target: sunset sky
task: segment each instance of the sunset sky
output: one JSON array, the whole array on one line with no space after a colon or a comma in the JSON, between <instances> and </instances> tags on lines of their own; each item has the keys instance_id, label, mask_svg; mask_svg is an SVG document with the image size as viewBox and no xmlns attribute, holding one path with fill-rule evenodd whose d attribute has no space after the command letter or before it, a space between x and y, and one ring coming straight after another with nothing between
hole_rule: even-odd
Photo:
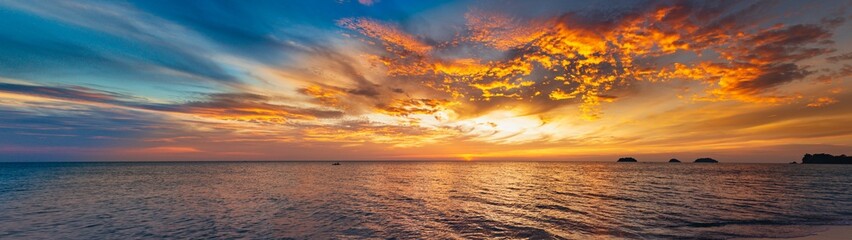
<instances>
[{"instance_id":1,"label":"sunset sky","mask_svg":"<svg viewBox=\"0 0 852 240\"><path fill-rule=\"evenodd\" d=\"M0 161L359 160L566 160L612 161L630 155L642 161L665 161L673 157L690 161L697 157L712 157L724 162L786 162L800 159L805 152L852 154L852 1L453 1L327 0L307 1L53 1L7 0L0 2Z\"/></svg>"}]
</instances>

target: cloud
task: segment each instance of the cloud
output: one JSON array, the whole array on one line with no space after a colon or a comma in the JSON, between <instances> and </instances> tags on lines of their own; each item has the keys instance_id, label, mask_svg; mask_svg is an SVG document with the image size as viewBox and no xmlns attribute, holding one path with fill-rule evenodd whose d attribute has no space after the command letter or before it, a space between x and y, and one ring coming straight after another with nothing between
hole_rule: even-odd
<instances>
[{"instance_id":1,"label":"cloud","mask_svg":"<svg viewBox=\"0 0 852 240\"><path fill-rule=\"evenodd\" d=\"M111 108L105 108L70 102L35 102L29 101L16 106L5 104L0 105L0 136L0 145L30 147L53 147L88 148L96 147L107 148L136 142L137 138L151 132L163 130L165 126L178 124L171 123L162 116L145 114L139 111Z\"/></svg>"},{"instance_id":2,"label":"cloud","mask_svg":"<svg viewBox=\"0 0 852 240\"><path fill-rule=\"evenodd\" d=\"M313 97L324 105L329 106L337 106L340 104L341 98L345 92L338 89L319 86L317 85L313 85L308 87L299 89L298 92Z\"/></svg>"},{"instance_id":3,"label":"cloud","mask_svg":"<svg viewBox=\"0 0 852 240\"><path fill-rule=\"evenodd\" d=\"M45 86L4 83L0 82L0 91L7 92L24 94L42 97L76 101L96 102L122 104L132 104L134 103L118 100L126 97L129 100L134 100L129 96L113 92L101 91L85 87L78 86L60 87L51 87Z\"/></svg>"},{"instance_id":4,"label":"cloud","mask_svg":"<svg viewBox=\"0 0 852 240\"><path fill-rule=\"evenodd\" d=\"M290 119L307 120L311 120L319 118L337 118L343 116L342 112L334 110L324 110L305 108L272 103L271 98L266 96L256 94L244 93L233 94L229 93L222 93L208 95L205 100L188 102L187 103L171 105L167 110L175 112L191 114L206 117L227 120L246 121L260 123L275 123L280 124L287 123Z\"/></svg>"},{"instance_id":5,"label":"cloud","mask_svg":"<svg viewBox=\"0 0 852 240\"><path fill-rule=\"evenodd\" d=\"M845 64L839 69L822 69L821 74L815 78L818 81L825 83L829 83L840 80L847 79L852 75L852 65Z\"/></svg>"},{"instance_id":6,"label":"cloud","mask_svg":"<svg viewBox=\"0 0 852 240\"><path fill-rule=\"evenodd\" d=\"M810 72L800 69L796 64L781 64L765 65L756 69L761 73L751 79L744 79L741 81L731 82L733 83L722 89L728 93L733 93L745 95L750 95L759 93L768 89L771 89L779 85L787 83L791 81L801 79L810 74Z\"/></svg>"},{"instance_id":7,"label":"cloud","mask_svg":"<svg viewBox=\"0 0 852 240\"><path fill-rule=\"evenodd\" d=\"M198 153L202 152L202 151L192 147L184 147L169 146L165 147L155 147L136 149L132 149L121 151L126 154L177 154Z\"/></svg>"},{"instance_id":8,"label":"cloud","mask_svg":"<svg viewBox=\"0 0 852 240\"><path fill-rule=\"evenodd\" d=\"M358 0L358 3L366 6L370 6L379 2L381 1L379 0Z\"/></svg>"},{"instance_id":9,"label":"cloud","mask_svg":"<svg viewBox=\"0 0 852 240\"><path fill-rule=\"evenodd\" d=\"M827 105L834 104L838 102L836 99L828 97L821 97L816 99L812 102L807 104L808 107L822 107Z\"/></svg>"},{"instance_id":10,"label":"cloud","mask_svg":"<svg viewBox=\"0 0 852 240\"><path fill-rule=\"evenodd\" d=\"M168 76L190 80L201 80L230 85L237 84L238 80L206 55L211 46L193 33L173 23L139 11L126 4L112 3L96 4L84 1L74 2L39 3L20 1L7 1L3 5L31 13L43 19L23 15L12 15L21 22L25 22L22 27L32 26L25 30L25 34L0 36L0 41L6 40L15 44L24 51L16 51L14 55L22 55L16 59L36 58L41 61L13 61L17 58L5 59L15 65L52 71L63 68L61 64L77 64L72 61L62 61L55 65L46 65L58 58L79 58L85 61L96 61L101 68L108 67L117 72L133 72L150 74L154 72ZM66 36L58 36L53 32L63 24L67 24L79 27L65 30ZM81 64L80 68L87 69L92 66ZM48 19L56 22L48 22L43 20ZM50 49L40 49L46 46ZM93 36L104 36L97 38Z\"/></svg>"},{"instance_id":11,"label":"cloud","mask_svg":"<svg viewBox=\"0 0 852 240\"><path fill-rule=\"evenodd\" d=\"M366 18L346 18L338 21L338 24L343 27L358 31L368 37L380 39L386 48L397 49L401 52L411 52L419 54L423 54L431 51L432 47L422 42L415 37L400 30L398 26L391 25Z\"/></svg>"},{"instance_id":12,"label":"cloud","mask_svg":"<svg viewBox=\"0 0 852 240\"><path fill-rule=\"evenodd\" d=\"M396 116L408 116L414 114L426 114L428 115L433 114L445 109L453 103L446 100L436 99L397 99L388 105L382 104L377 106L378 110L389 115Z\"/></svg>"},{"instance_id":13,"label":"cloud","mask_svg":"<svg viewBox=\"0 0 852 240\"><path fill-rule=\"evenodd\" d=\"M272 102L272 98L267 96L249 93L217 93L205 95L203 100L192 101L184 103L154 103L145 99L117 93L76 86L60 87L41 86L6 83L0 83L0 92L7 92L68 101L70 102L106 104L138 110L144 110L175 113L189 114L207 118L226 120L283 124L292 119L309 120L320 118L337 118L342 116L342 112L334 110L324 110L291 106Z\"/></svg>"},{"instance_id":14,"label":"cloud","mask_svg":"<svg viewBox=\"0 0 852 240\"><path fill-rule=\"evenodd\" d=\"M420 79L426 86L449 93L453 99L476 105L487 105L496 99L512 99L518 101L531 101L540 105L555 105L579 103L582 116L591 120L599 117L601 103L614 99L612 92L636 81L654 81L683 79L713 82L716 87L707 90L708 96L700 99L737 100L751 102L778 102L790 100L789 96L772 94L780 86L808 77L812 72L801 66L800 61L831 53L831 29L837 25L799 24L788 26L778 24L765 27L743 22L765 10L761 4L753 4L739 11L728 5L701 5L688 2L658 4L607 16L568 13L551 19L518 19L502 13L473 10L467 13L465 29L456 33L456 37L446 42L424 42L394 26L363 18L340 20L340 26L359 32L370 41L378 41L385 51L370 59L385 66L389 77ZM689 52L705 55L718 55L717 59L662 65L666 59ZM451 55L446 52L472 49L480 52L503 57L489 59Z\"/></svg>"},{"instance_id":15,"label":"cloud","mask_svg":"<svg viewBox=\"0 0 852 240\"><path fill-rule=\"evenodd\" d=\"M440 143L447 141L459 141L459 135L456 130L447 128L430 128L413 125L391 125L378 122L359 120L342 121L340 124L330 126L326 125L301 125L300 130L301 139L311 142L325 142L349 144L354 143L371 143L386 144L392 147L402 148L419 147L430 144Z\"/></svg>"},{"instance_id":16,"label":"cloud","mask_svg":"<svg viewBox=\"0 0 852 240\"><path fill-rule=\"evenodd\" d=\"M852 60L852 52L848 52L840 55L831 56L826 58L828 61L836 63L845 61Z\"/></svg>"}]
</instances>

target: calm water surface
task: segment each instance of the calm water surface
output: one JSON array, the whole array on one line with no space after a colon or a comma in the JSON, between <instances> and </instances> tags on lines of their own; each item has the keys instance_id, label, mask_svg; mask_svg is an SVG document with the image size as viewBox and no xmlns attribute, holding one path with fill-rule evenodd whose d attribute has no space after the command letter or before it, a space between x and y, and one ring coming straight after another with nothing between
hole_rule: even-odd
<instances>
[{"instance_id":1,"label":"calm water surface","mask_svg":"<svg viewBox=\"0 0 852 240\"><path fill-rule=\"evenodd\" d=\"M809 225L852 224L852 165L729 164L605 163L528 163L427 162L405 163L379 162L345 162L339 167L327 163L293 162L233 163L100 163L0 164L0 239L117 239L140 238L200 239L211 238L293 238L297 239L428 238L450 239L509 238L556 239L617 238L721 238L799 236L808 233Z\"/></svg>"}]
</instances>

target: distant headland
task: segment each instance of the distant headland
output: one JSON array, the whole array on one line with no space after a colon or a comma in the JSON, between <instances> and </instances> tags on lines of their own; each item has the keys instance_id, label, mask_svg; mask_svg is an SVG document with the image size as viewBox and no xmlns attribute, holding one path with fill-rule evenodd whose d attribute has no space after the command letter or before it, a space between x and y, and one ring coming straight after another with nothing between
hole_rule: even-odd
<instances>
[{"instance_id":1,"label":"distant headland","mask_svg":"<svg viewBox=\"0 0 852 240\"><path fill-rule=\"evenodd\" d=\"M681 161L677 159L673 158L668 161L670 163L681 163Z\"/></svg>"},{"instance_id":2,"label":"distant headland","mask_svg":"<svg viewBox=\"0 0 852 240\"><path fill-rule=\"evenodd\" d=\"M718 163L718 161L714 159L710 158L699 158L695 160L694 163Z\"/></svg>"},{"instance_id":3,"label":"distant headland","mask_svg":"<svg viewBox=\"0 0 852 240\"><path fill-rule=\"evenodd\" d=\"M631 157L622 157L617 160L617 162L638 162L635 158Z\"/></svg>"},{"instance_id":4,"label":"distant headland","mask_svg":"<svg viewBox=\"0 0 852 240\"><path fill-rule=\"evenodd\" d=\"M820 153L818 154L805 154L802 160L802 164L852 164L852 157L844 155L835 156L830 154Z\"/></svg>"}]
</instances>

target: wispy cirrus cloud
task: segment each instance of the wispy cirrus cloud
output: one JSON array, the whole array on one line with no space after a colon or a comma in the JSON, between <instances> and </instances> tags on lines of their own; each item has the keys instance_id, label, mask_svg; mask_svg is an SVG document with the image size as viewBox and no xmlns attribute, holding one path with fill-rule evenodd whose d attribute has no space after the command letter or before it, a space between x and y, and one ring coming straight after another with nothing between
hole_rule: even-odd
<instances>
[{"instance_id":1,"label":"wispy cirrus cloud","mask_svg":"<svg viewBox=\"0 0 852 240\"><path fill-rule=\"evenodd\" d=\"M142 98L124 94L77 86L48 86L26 85L6 83L0 83L0 92L5 92L85 104L103 104L131 109L163 112L188 114L217 119L254 122L261 123L284 123L291 119L309 120L319 118L337 118L342 116L343 112L332 110L323 110L289 106L278 103L273 103L273 98L263 95L247 93L226 93L206 94L204 98L200 100L178 103L158 103Z\"/></svg>"},{"instance_id":2,"label":"wispy cirrus cloud","mask_svg":"<svg viewBox=\"0 0 852 240\"><path fill-rule=\"evenodd\" d=\"M201 80L230 85L238 83L238 79L226 71L207 54L214 46L191 31L164 19L140 11L129 4L113 3L73 2L41 2L9 1L2 4L6 7L30 13L52 21L34 20L32 16L24 14L14 15L17 20L25 23L20 28L31 27L27 29L19 29L27 34L9 35L3 38L16 45L20 55L39 60L22 62L9 62L10 66L46 69L52 71L59 67L49 64L54 59L66 59L62 63L76 64L73 60L77 58L98 60L94 64L103 68L114 68L114 71L128 71L153 73L181 78L191 81ZM64 33L73 37L62 39L53 38L56 33L51 30L61 29L64 24L76 26ZM88 68L92 66L80 65L81 68Z\"/></svg>"}]
</instances>

